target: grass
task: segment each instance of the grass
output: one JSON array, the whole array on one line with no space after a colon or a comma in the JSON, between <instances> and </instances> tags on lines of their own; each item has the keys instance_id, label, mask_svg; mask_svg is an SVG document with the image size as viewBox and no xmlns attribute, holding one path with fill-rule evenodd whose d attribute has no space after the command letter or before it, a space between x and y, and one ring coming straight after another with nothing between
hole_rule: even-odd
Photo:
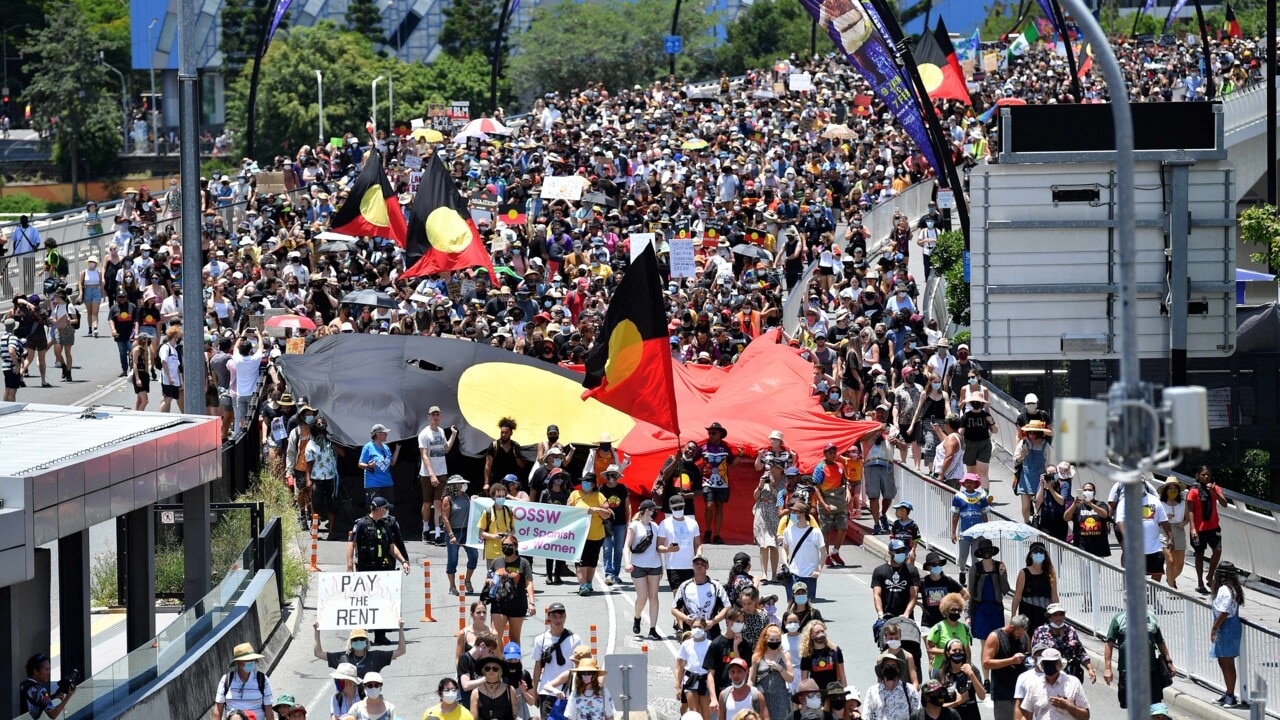
<instances>
[{"instance_id":1,"label":"grass","mask_svg":"<svg viewBox=\"0 0 1280 720\"><path fill-rule=\"evenodd\" d=\"M236 498L236 502L262 502L267 522L278 516L281 520L285 598L286 602L296 596L309 580L297 537L303 532L295 520L296 513L291 493L281 480L279 473L268 470L261 473L248 491ZM246 510L222 511L212 529L212 581L216 586L239 559L251 536L250 513ZM184 570L184 550L171 526L161 526L157 534L155 568L157 593L179 594L183 592ZM113 550L93 556L90 568L90 592L92 605L99 607L119 605L117 586L117 555Z\"/></svg>"}]
</instances>

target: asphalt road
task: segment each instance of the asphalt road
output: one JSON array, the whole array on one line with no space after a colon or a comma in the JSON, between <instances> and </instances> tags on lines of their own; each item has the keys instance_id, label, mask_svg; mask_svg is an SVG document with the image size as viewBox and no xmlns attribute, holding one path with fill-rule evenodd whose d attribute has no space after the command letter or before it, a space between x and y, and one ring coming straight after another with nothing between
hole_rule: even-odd
<instances>
[{"instance_id":1,"label":"asphalt road","mask_svg":"<svg viewBox=\"0 0 1280 720\"><path fill-rule=\"evenodd\" d=\"M53 387L41 388L37 365L33 363L27 386L18 390L17 401L24 402L65 405L80 405L105 404L132 408L135 399L133 391L119 375L120 370L116 345L105 322L105 311L100 309L99 337L86 336L89 327L86 316L82 321L82 328L78 330L72 350L72 382L64 382L61 378L61 370L56 367L52 348L46 352L46 379ZM148 410L159 410L159 387L156 383Z\"/></svg>"},{"instance_id":2,"label":"asphalt road","mask_svg":"<svg viewBox=\"0 0 1280 720\"><path fill-rule=\"evenodd\" d=\"M458 628L458 599L448 595L444 575L445 549L411 541L410 558L416 566L403 585L403 613L406 623L407 653L382 672L386 681L384 696L396 706L398 718L417 718L438 701L434 691L439 678L454 674L454 636ZM679 717L673 693L675 656L679 646L670 637L670 594L663 582L660 626L668 636L662 642L642 640L630 634L634 595L629 582L587 598L578 597L575 585L545 587L540 560L535 566L538 593L536 619L529 619L522 642L525 669L533 669L532 640L542 629L543 609L551 602L562 602L567 608L567 626L588 641L590 624L597 625L597 654L612 674L618 672L610 657L619 653L639 653L643 642L648 645L647 704L668 720ZM817 607L828 620L828 634L844 652L847 681L864 694L874 680L873 665L876 654L869 637L874 615L869 583L872 570L883 561L858 548L846 547L842 554L849 566L825 571L819 580ZM315 575L298 632L270 676L276 693L291 693L308 708L308 717L327 717L333 686L326 663L314 658L312 622L315 618ZM1100 682L1086 687L1095 718L1121 717L1114 688L1108 688ZM722 581L727 574L733 554L741 549L755 556L756 548L749 546L705 546L704 551L711 561L711 576ZM320 542L319 565L323 571L341 571L344 566L345 542ZM423 606L422 587L422 559L430 559L433 570L434 623L421 622ZM345 647L345 633L322 632L323 647L330 652ZM781 592L781 586L765 585L762 589L765 595ZM983 718L992 718L991 707L982 707ZM597 590L604 588L597 579Z\"/></svg>"}]
</instances>

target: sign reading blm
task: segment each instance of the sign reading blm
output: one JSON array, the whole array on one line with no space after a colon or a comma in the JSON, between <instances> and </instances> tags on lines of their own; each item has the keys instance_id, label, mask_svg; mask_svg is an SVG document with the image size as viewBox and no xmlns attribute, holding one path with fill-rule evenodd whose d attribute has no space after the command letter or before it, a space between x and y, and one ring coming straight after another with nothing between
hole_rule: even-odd
<instances>
[{"instance_id":1,"label":"sign reading blm","mask_svg":"<svg viewBox=\"0 0 1280 720\"><path fill-rule=\"evenodd\" d=\"M402 572L383 571L381 572L323 573L319 574L318 620L321 630L349 630L358 628L369 629L387 629L396 627L401 614L401 602Z\"/></svg>"}]
</instances>

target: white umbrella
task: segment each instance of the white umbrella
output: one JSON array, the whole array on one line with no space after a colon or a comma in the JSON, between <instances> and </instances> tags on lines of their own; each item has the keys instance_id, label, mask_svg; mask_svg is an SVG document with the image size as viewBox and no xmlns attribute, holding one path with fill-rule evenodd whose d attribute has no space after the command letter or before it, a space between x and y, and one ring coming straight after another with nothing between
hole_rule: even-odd
<instances>
[{"instance_id":1,"label":"white umbrella","mask_svg":"<svg viewBox=\"0 0 1280 720\"><path fill-rule=\"evenodd\" d=\"M1000 520L981 523L963 532L962 537L973 539L986 538L993 540L1006 539L1020 542L1030 538L1036 538L1041 535L1040 531L1028 525L1018 522Z\"/></svg>"},{"instance_id":2,"label":"white umbrella","mask_svg":"<svg viewBox=\"0 0 1280 720\"><path fill-rule=\"evenodd\" d=\"M324 241L337 241L353 243L359 239L354 236L329 230L317 234L314 238Z\"/></svg>"},{"instance_id":3,"label":"white umbrella","mask_svg":"<svg viewBox=\"0 0 1280 720\"><path fill-rule=\"evenodd\" d=\"M465 145L469 137L479 137L482 141L488 139L488 137L485 133L476 131L470 133L465 129L461 132L460 132L454 136L451 142L455 145Z\"/></svg>"},{"instance_id":4,"label":"white umbrella","mask_svg":"<svg viewBox=\"0 0 1280 720\"><path fill-rule=\"evenodd\" d=\"M469 122L463 129L461 134L508 134L508 129L497 120L490 118L479 118Z\"/></svg>"}]
</instances>

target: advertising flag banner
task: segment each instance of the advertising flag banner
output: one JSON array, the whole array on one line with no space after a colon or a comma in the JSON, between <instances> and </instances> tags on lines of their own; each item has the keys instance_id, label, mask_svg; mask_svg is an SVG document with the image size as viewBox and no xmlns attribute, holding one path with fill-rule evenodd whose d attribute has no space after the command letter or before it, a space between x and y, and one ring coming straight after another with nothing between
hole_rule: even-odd
<instances>
[{"instance_id":1,"label":"advertising flag banner","mask_svg":"<svg viewBox=\"0 0 1280 720\"><path fill-rule=\"evenodd\" d=\"M585 509L560 505L508 500L504 506L512 512L514 532L519 546L519 554L523 557L535 557L573 562L578 560L590 528L590 516ZM486 498L477 497L472 500L472 511L469 519L465 545L482 550L485 542L479 538L481 517L493 508L493 500Z\"/></svg>"}]
</instances>

